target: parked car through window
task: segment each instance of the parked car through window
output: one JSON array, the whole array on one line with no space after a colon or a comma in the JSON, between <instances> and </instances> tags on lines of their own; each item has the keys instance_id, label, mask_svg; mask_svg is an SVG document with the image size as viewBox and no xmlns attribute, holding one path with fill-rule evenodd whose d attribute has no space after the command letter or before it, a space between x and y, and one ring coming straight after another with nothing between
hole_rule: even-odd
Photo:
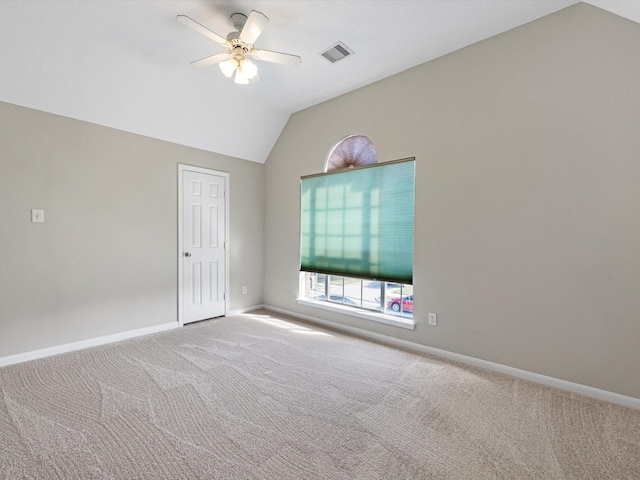
<instances>
[{"instance_id":1,"label":"parked car through window","mask_svg":"<svg viewBox=\"0 0 640 480\"><path fill-rule=\"evenodd\" d=\"M405 297L401 298L400 297L391 299L387 303L387 308L388 308L397 313L401 311L406 312L413 312L413 294Z\"/></svg>"}]
</instances>

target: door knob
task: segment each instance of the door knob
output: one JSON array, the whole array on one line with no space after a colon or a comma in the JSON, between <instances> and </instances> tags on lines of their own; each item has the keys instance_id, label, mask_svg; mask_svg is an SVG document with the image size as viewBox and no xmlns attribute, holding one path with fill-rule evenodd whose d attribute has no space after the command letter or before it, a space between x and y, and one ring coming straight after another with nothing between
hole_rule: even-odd
<instances>
[{"instance_id":1,"label":"door knob","mask_svg":"<svg viewBox=\"0 0 640 480\"><path fill-rule=\"evenodd\" d=\"M191 253L189 252L185 252L184 255L186 257L191 257Z\"/></svg>"}]
</instances>

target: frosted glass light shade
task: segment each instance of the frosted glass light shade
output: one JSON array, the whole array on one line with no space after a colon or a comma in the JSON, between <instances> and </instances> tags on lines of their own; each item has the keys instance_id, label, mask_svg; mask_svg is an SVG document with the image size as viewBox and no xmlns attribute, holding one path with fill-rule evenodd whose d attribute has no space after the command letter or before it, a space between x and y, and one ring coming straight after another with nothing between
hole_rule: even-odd
<instances>
[{"instance_id":1,"label":"frosted glass light shade","mask_svg":"<svg viewBox=\"0 0 640 480\"><path fill-rule=\"evenodd\" d=\"M245 73L244 73L240 67L236 71L234 82L237 84L248 84L249 80Z\"/></svg>"},{"instance_id":2,"label":"frosted glass light shade","mask_svg":"<svg viewBox=\"0 0 640 480\"><path fill-rule=\"evenodd\" d=\"M242 70L248 79L250 79L254 78L257 74L258 70L256 65L249 59L245 58L240 62L240 66Z\"/></svg>"},{"instance_id":3,"label":"frosted glass light shade","mask_svg":"<svg viewBox=\"0 0 640 480\"><path fill-rule=\"evenodd\" d=\"M238 66L238 62L235 59L231 58L219 64L221 70L224 75L229 78L231 77Z\"/></svg>"}]
</instances>

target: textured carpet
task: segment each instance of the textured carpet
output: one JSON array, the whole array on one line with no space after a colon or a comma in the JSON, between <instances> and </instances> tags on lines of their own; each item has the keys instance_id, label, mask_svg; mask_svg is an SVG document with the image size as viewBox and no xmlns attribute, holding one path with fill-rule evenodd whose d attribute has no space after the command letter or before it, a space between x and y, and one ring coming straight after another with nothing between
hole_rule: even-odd
<instances>
[{"instance_id":1,"label":"textured carpet","mask_svg":"<svg viewBox=\"0 0 640 480\"><path fill-rule=\"evenodd\" d=\"M198 323L180 329L0 369L0 478L221 479L600 479L640 479L640 412L462 365L418 355L303 324L264 310L235 317Z\"/></svg>"}]
</instances>

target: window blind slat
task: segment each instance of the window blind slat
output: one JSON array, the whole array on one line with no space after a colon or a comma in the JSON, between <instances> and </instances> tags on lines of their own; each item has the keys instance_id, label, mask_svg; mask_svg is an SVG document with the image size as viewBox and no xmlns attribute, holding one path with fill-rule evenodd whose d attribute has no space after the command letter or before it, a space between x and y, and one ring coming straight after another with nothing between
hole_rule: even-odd
<instances>
[{"instance_id":1,"label":"window blind slat","mask_svg":"<svg viewBox=\"0 0 640 480\"><path fill-rule=\"evenodd\" d=\"M301 178L301 270L305 271L412 284L414 223L414 159L403 161L383 163L367 167L350 169L328 174L305 177Z\"/></svg>"}]
</instances>

